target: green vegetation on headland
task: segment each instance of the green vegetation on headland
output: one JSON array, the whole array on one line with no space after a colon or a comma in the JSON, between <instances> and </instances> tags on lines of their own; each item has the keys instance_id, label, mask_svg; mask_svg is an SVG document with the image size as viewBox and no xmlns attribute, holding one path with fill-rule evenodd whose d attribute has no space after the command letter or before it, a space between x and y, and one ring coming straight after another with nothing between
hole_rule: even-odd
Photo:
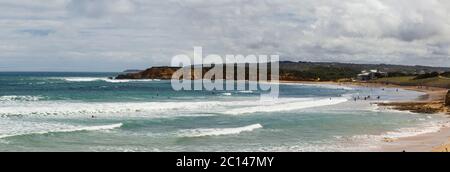
<instances>
[{"instance_id":1,"label":"green vegetation on headland","mask_svg":"<svg viewBox=\"0 0 450 172\"><path fill-rule=\"evenodd\" d=\"M436 76L428 77L423 78L419 76L412 76L392 77L381 78L371 81L372 82L383 83L388 84L392 84L404 86L418 86L435 87L446 88L450 88L450 78L445 77L440 75Z\"/></svg>"},{"instance_id":2,"label":"green vegetation on headland","mask_svg":"<svg viewBox=\"0 0 450 172\"><path fill-rule=\"evenodd\" d=\"M336 81L341 79L352 78L356 76L360 71L351 68L345 67L331 67L319 66L316 66L309 68L306 70L292 70L286 69L280 70L280 78L281 80L292 81Z\"/></svg>"}]
</instances>

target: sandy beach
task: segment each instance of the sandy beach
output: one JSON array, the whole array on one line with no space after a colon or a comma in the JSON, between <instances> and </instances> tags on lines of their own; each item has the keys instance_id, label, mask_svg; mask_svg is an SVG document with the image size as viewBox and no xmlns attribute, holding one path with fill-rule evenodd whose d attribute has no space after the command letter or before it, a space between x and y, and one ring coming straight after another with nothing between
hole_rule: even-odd
<instances>
[{"instance_id":1,"label":"sandy beach","mask_svg":"<svg viewBox=\"0 0 450 172\"><path fill-rule=\"evenodd\" d=\"M385 87L396 88L421 92L426 93L425 96L418 97L418 99L416 100L401 102L380 103L381 106L389 106L397 110L402 110L420 113L436 113L442 115L448 115L448 108L444 106L444 102L448 89L432 87L406 86L392 85L388 85L376 83L345 83L343 84L373 87ZM442 125L440 130L438 132L428 133L410 137L406 137L395 140L386 140L387 144L381 147L380 151L397 152L401 151L412 152L448 152L450 149L450 128L446 125Z\"/></svg>"},{"instance_id":2,"label":"sandy beach","mask_svg":"<svg viewBox=\"0 0 450 172\"><path fill-rule=\"evenodd\" d=\"M450 116L448 108L444 106L445 95L447 94L448 89L432 87L406 86L402 86L389 84L358 82L321 82L299 81L282 81L280 82L311 84L326 84L346 86L371 87L378 88L395 88L414 91L422 92L426 95L417 98L416 100L403 101L399 102L381 102L376 104L380 106L386 106L395 110L408 111L416 113L433 114ZM437 132L423 134L410 137L406 137L395 139L385 138L385 143L381 148L373 151L392 152L446 152L450 151L450 129L449 125L442 124L441 129Z\"/></svg>"}]
</instances>

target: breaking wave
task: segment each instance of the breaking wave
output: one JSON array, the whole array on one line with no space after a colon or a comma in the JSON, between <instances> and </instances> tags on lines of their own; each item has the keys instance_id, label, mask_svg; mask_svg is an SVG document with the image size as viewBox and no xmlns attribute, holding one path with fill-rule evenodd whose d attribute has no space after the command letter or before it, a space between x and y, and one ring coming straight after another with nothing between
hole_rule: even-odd
<instances>
[{"instance_id":1,"label":"breaking wave","mask_svg":"<svg viewBox=\"0 0 450 172\"><path fill-rule=\"evenodd\" d=\"M267 82L264 84L273 84L284 85L301 86L307 86L323 88L339 90L354 90L356 89L350 86L341 85L337 84L331 84L319 83L321 84L313 83L301 83L289 82L285 82L273 83Z\"/></svg>"},{"instance_id":2,"label":"breaking wave","mask_svg":"<svg viewBox=\"0 0 450 172\"><path fill-rule=\"evenodd\" d=\"M236 115L243 114L247 114L259 112L270 112L289 111L308 108L323 106L332 105L342 103L348 101L346 98L338 97L340 98L320 99L293 99L290 101L292 99L287 99L288 101L281 101L270 104L262 104L257 106L233 109L225 112L225 114Z\"/></svg>"},{"instance_id":3,"label":"breaking wave","mask_svg":"<svg viewBox=\"0 0 450 172\"><path fill-rule=\"evenodd\" d=\"M244 91L239 91L239 93L246 93L249 94L254 92L251 90L242 90Z\"/></svg>"},{"instance_id":4,"label":"breaking wave","mask_svg":"<svg viewBox=\"0 0 450 172\"><path fill-rule=\"evenodd\" d=\"M7 96L0 96L0 102L5 102L22 101L37 101L45 99L45 97L39 96L19 96L13 95L9 95Z\"/></svg>"},{"instance_id":5,"label":"breaking wave","mask_svg":"<svg viewBox=\"0 0 450 172\"><path fill-rule=\"evenodd\" d=\"M165 112L169 110L203 110L212 109L224 103L211 101L212 102L130 102L124 103L116 102L112 103L100 102L76 102L54 101L51 102L16 103L8 106L0 106L0 116L13 116L36 115L46 116L55 115L61 115L65 116L70 115L84 115L107 114L112 115L145 112Z\"/></svg>"},{"instance_id":6,"label":"breaking wave","mask_svg":"<svg viewBox=\"0 0 450 172\"><path fill-rule=\"evenodd\" d=\"M113 83L118 83L135 82L146 82L155 81L159 81L161 80L145 79L138 79L134 80L124 79L119 80L107 78L101 77L67 77L63 78L52 78L54 79L58 79L63 80L69 82L90 82L101 81Z\"/></svg>"},{"instance_id":7,"label":"breaking wave","mask_svg":"<svg viewBox=\"0 0 450 172\"><path fill-rule=\"evenodd\" d=\"M231 93L222 93L223 96L231 96L233 94Z\"/></svg>"},{"instance_id":8,"label":"breaking wave","mask_svg":"<svg viewBox=\"0 0 450 172\"><path fill-rule=\"evenodd\" d=\"M105 125L93 126L76 126L62 125L52 124L50 125L40 124L39 127L34 127L32 124L32 129L23 128L19 129L19 131L15 130L14 133L0 134L0 139L3 138L18 136L29 135L38 134L59 133L73 132L84 131L91 131L106 130L110 130L122 127L123 123L118 123L116 124Z\"/></svg>"},{"instance_id":9,"label":"breaking wave","mask_svg":"<svg viewBox=\"0 0 450 172\"><path fill-rule=\"evenodd\" d=\"M205 128L195 129L183 130L178 134L183 137L196 137L215 136L230 135L234 135L239 134L243 132L249 132L254 130L263 128L264 127L260 124L252 124L254 125L243 126L245 127L229 128Z\"/></svg>"},{"instance_id":10,"label":"breaking wave","mask_svg":"<svg viewBox=\"0 0 450 172\"><path fill-rule=\"evenodd\" d=\"M155 115L159 112L166 114L171 111L175 111L178 114L186 114L183 112L210 113L216 113L228 115L233 115L246 114L260 112L268 112L289 111L307 108L330 105L341 103L347 101L347 98L318 99L302 98L284 98L272 101L245 100L225 101L177 102L82 102L60 101L51 101L19 102L5 106L0 106L0 116L4 117L13 116L39 115L43 116L68 115L90 115L105 114L103 115L134 114Z\"/></svg>"},{"instance_id":11,"label":"breaking wave","mask_svg":"<svg viewBox=\"0 0 450 172\"><path fill-rule=\"evenodd\" d=\"M439 132L442 128L446 128L450 127L450 123L448 122L428 122L420 125L416 127L408 127L402 128L392 131L386 132L382 134L378 135L357 135L352 137L355 139L374 139L378 140L389 139L398 139L408 137L416 136L424 134L431 133Z\"/></svg>"}]
</instances>

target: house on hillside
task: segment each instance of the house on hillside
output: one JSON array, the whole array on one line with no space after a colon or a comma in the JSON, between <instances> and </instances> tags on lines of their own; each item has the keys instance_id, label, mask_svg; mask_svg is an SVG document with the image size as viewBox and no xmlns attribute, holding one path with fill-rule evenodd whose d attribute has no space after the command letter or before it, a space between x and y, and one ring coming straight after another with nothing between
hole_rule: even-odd
<instances>
[{"instance_id":1,"label":"house on hillside","mask_svg":"<svg viewBox=\"0 0 450 172\"><path fill-rule=\"evenodd\" d=\"M387 77L388 75L388 73L386 72L382 72L378 70L364 70L359 74L357 76L357 80L363 81L367 81L383 77Z\"/></svg>"}]
</instances>

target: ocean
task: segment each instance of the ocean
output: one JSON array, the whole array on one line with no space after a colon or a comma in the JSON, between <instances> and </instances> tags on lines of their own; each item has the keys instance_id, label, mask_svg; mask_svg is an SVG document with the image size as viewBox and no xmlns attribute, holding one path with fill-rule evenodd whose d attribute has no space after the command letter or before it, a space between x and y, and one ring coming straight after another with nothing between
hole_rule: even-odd
<instances>
[{"instance_id":1,"label":"ocean","mask_svg":"<svg viewBox=\"0 0 450 172\"><path fill-rule=\"evenodd\" d=\"M367 87L280 83L280 98L275 101L259 101L261 91L173 91L170 81L158 80L112 80L107 78L118 73L74 73L40 72L2 72L0 76L0 151L225 151L368 151L375 150L386 143L382 139L407 137L430 132L437 132L441 126L448 124L448 119L444 116L395 111L371 104L377 101L393 101L414 99L424 94L419 92L389 88L384 89ZM353 101L357 96L361 98L370 95L371 99Z\"/></svg>"}]
</instances>

